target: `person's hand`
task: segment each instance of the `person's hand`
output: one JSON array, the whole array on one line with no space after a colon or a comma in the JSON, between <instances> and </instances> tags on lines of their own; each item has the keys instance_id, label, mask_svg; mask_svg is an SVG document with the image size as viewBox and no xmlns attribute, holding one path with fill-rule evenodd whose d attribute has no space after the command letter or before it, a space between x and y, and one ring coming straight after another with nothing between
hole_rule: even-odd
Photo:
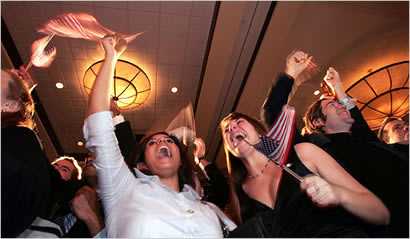
<instances>
[{"instance_id":1,"label":"person's hand","mask_svg":"<svg viewBox=\"0 0 410 239\"><path fill-rule=\"evenodd\" d=\"M111 99L110 104L110 111L112 111L114 116L119 115L120 115L120 111L119 108L116 103L113 99Z\"/></svg>"},{"instance_id":2,"label":"person's hand","mask_svg":"<svg viewBox=\"0 0 410 239\"><path fill-rule=\"evenodd\" d=\"M332 67L330 67L327 71L327 73L324 78L324 80L331 88L334 92L337 88L342 88L343 90L342 86L340 76L338 72Z\"/></svg>"},{"instance_id":3,"label":"person's hand","mask_svg":"<svg viewBox=\"0 0 410 239\"><path fill-rule=\"evenodd\" d=\"M325 180L318 176L314 175L305 176L301 182L300 187L302 191L306 192L307 196L319 207L325 208L328 207L335 206L340 204L340 199L341 195L337 187L330 184Z\"/></svg>"},{"instance_id":4,"label":"person's hand","mask_svg":"<svg viewBox=\"0 0 410 239\"><path fill-rule=\"evenodd\" d=\"M206 148L205 142L204 142L202 138L195 138L194 142L195 146L194 152L194 157L198 158L198 159L203 157L205 156Z\"/></svg>"},{"instance_id":5,"label":"person's hand","mask_svg":"<svg viewBox=\"0 0 410 239\"><path fill-rule=\"evenodd\" d=\"M312 56L310 56L302 51L293 51L292 53L288 55L286 62L286 68L285 73L291 76L295 79L305 70L311 65L312 65Z\"/></svg>"},{"instance_id":6,"label":"person's hand","mask_svg":"<svg viewBox=\"0 0 410 239\"><path fill-rule=\"evenodd\" d=\"M23 65L21 65L19 69L11 69L11 71L15 73L20 77L22 78L28 88L30 93L37 85L37 82L36 84L28 71L26 71L26 67Z\"/></svg>"},{"instance_id":7,"label":"person's hand","mask_svg":"<svg viewBox=\"0 0 410 239\"><path fill-rule=\"evenodd\" d=\"M92 237L94 237L100 230L104 228L104 220L101 211L101 206L97 198L97 194L95 190L87 186L83 186L76 192L74 196L70 202L71 209L74 214L82 221L86 223Z\"/></svg>"},{"instance_id":8,"label":"person's hand","mask_svg":"<svg viewBox=\"0 0 410 239\"><path fill-rule=\"evenodd\" d=\"M127 47L127 42L123 39L122 38L120 39L115 36L111 35L107 35L102 38L102 44L105 51L106 57L112 57L118 59L120 55L124 52Z\"/></svg>"},{"instance_id":9,"label":"person's hand","mask_svg":"<svg viewBox=\"0 0 410 239\"><path fill-rule=\"evenodd\" d=\"M346 98L346 95L344 91L339 73L332 67L330 67L327 71L327 73L324 78L324 80L336 95L339 101L344 100L342 99Z\"/></svg>"}]
</instances>

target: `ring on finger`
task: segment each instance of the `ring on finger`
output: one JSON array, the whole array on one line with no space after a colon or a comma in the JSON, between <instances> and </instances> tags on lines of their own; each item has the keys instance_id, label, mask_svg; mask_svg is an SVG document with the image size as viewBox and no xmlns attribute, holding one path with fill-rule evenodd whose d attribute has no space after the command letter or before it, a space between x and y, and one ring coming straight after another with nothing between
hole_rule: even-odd
<instances>
[{"instance_id":1,"label":"ring on finger","mask_svg":"<svg viewBox=\"0 0 410 239\"><path fill-rule=\"evenodd\" d=\"M320 192L320 189L318 185L316 184L314 184L315 191L318 193Z\"/></svg>"}]
</instances>

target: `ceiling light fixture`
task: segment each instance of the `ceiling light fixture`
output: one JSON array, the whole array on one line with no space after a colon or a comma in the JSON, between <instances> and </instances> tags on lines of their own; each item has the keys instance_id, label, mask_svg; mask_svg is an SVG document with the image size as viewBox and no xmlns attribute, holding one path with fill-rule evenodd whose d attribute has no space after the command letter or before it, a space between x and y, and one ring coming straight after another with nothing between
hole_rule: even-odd
<instances>
[{"instance_id":1,"label":"ceiling light fixture","mask_svg":"<svg viewBox=\"0 0 410 239\"><path fill-rule=\"evenodd\" d=\"M178 89L177 87L172 87L171 90L172 93L177 93Z\"/></svg>"},{"instance_id":2,"label":"ceiling light fixture","mask_svg":"<svg viewBox=\"0 0 410 239\"><path fill-rule=\"evenodd\" d=\"M77 144L80 148L81 147L85 144L81 141L78 141Z\"/></svg>"},{"instance_id":3,"label":"ceiling light fixture","mask_svg":"<svg viewBox=\"0 0 410 239\"><path fill-rule=\"evenodd\" d=\"M319 95L321 91L319 90L315 90L314 93L315 96Z\"/></svg>"},{"instance_id":4,"label":"ceiling light fixture","mask_svg":"<svg viewBox=\"0 0 410 239\"><path fill-rule=\"evenodd\" d=\"M112 90L111 95L113 99L116 103L119 108L123 110L126 109L131 109L139 106L147 100L151 90L151 84L149 79L147 75L141 68L134 64L124 60L118 60L114 72L114 77ZM90 94L93 84L100 69L104 60L101 60L91 65L86 71L84 75L83 81L83 85L87 93Z\"/></svg>"},{"instance_id":5,"label":"ceiling light fixture","mask_svg":"<svg viewBox=\"0 0 410 239\"><path fill-rule=\"evenodd\" d=\"M55 84L56 88L61 89L64 87L63 83L59 82Z\"/></svg>"},{"instance_id":6,"label":"ceiling light fixture","mask_svg":"<svg viewBox=\"0 0 410 239\"><path fill-rule=\"evenodd\" d=\"M409 61L403 61L383 67L367 75L356 82L346 90L346 94L350 97L356 98L357 100L356 104L360 110L363 116L372 130L377 130L380 126L384 118L389 117L396 117L401 118L405 116L409 113Z\"/></svg>"}]
</instances>

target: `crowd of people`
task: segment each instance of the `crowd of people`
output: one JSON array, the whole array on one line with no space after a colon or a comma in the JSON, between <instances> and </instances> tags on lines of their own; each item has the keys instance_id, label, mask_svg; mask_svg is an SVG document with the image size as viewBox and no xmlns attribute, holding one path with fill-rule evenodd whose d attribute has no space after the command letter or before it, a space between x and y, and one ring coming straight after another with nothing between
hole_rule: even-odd
<instances>
[{"instance_id":1,"label":"crowd of people","mask_svg":"<svg viewBox=\"0 0 410 239\"><path fill-rule=\"evenodd\" d=\"M378 135L372 132L352 99L345 94L339 73L331 66L323 78L335 95L324 95L308 107L304 117L305 126L301 132L292 124L279 124L284 115L294 120L294 108L287 104L292 88L299 87L298 78L312 66L312 57L301 51L294 51L286 58L286 67L273 83L261 108L261 119L255 119L243 113L231 112L220 123L228 173L226 178L210 159L205 158L205 142L200 138L195 139L194 156L177 136L164 131L149 132L137 143L129 121L125 121L110 96L115 65L128 44L122 39L108 35L101 40L105 57L89 97L87 115L83 128L88 154L82 168L74 157L62 156L56 159L47 159L40 140L35 132L34 103L30 93L33 81L24 68L13 70L1 70L2 98L1 104L2 124L2 156L1 237L72 237L171 238L272 237L409 237L409 154L408 123L398 118L388 118L383 122ZM265 133L276 126L284 137L270 136Z\"/></svg>"}]
</instances>

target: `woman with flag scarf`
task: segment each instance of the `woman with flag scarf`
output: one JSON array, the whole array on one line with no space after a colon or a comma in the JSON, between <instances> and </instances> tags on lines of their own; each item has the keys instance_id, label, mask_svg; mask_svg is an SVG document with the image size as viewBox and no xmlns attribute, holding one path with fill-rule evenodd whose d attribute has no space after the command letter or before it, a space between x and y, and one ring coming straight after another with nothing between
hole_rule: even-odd
<instances>
[{"instance_id":1,"label":"woman with flag scarf","mask_svg":"<svg viewBox=\"0 0 410 239\"><path fill-rule=\"evenodd\" d=\"M222 120L221 126L231 184L230 214L236 223L241 225L229 235L233 237L366 237L365 233L359 227L357 221L361 220L374 224L384 225L389 223L389 212L382 202L373 194L354 179L332 158L324 151L312 144L306 143L292 144L294 116L294 109L285 105L266 136L265 127L249 116L238 113L232 113ZM302 52L297 52L288 57L286 75L295 78L310 64L311 58ZM291 171L286 163L292 164Z\"/></svg>"}]
</instances>

